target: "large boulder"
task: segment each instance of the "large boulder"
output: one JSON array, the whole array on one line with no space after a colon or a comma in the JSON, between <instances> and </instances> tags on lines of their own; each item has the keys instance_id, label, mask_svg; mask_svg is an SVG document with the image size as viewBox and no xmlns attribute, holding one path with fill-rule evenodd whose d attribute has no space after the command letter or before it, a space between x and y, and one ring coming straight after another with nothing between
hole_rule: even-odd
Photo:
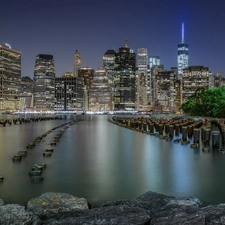
<instances>
[{"instance_id":1,"label":"large boulder","mask_svg":"<svg viewBox=\"0 0 225 225\"><path fill-rule=\"evenodd\" d=\"M118 225L116 224L125 225L145 225L149 224L150 218L150 216L142 209L125 206L108 206L110 207L96 208L88 210L62 213L61 213L54 217L47 220L42 224L47 225L60 225L71 224L82 225L86 224L91 225Z\"/></svg>"},{"instance_id":2,"label":"large boulder","mask_svg":"<svg viewBox=\"0 0 225 225\"><path fill-rule=\"evenodd\" d=\"M225 204L221 204L217 205L209 205L200 209L200 212L205 214L206 220L206 224L209 225L225 225Z\"/></svg>"},{"instance_id":3,"label":"large boulder","mask_svg":"<svg viewBox=\"0 0 225 225\"><path fill-rule=\"evenodd\" d=\"M164 225L181 225L179 224L186 225L205 225L205 216L203 212L199 212L199 206L194 202L189 200L185 200L181 199L182 200L176 199L174 199L170 201L165 205L158 209L151 212L151 225L159 225L157 224Z\"/></svg>"},{"instance_id":4,"label":"large boulder","mask_svg":"<svg viewBox=\"0 0 225 225\"><path fill-rule=\"evenodd\" d=\"M29 212L25 211L25 208L26 207L15 204L8 204L0 206L0 224L9 225L24 225L39 224L40 221L38 217L31 212Z\"/></svg>"},{"instance_id":5,"label":"large boulder","mask_svg":"<svg viewBox=\"0 0 225 225\"><path fill-rule=\"evenodd\" d=\"M132 200L126 200L110 201L105 203L100 207L104 207L116 205L126 205L132 207L136 207L144 209L149 212L156 210L161 207L167 204L170 200L175 199L174 197L168 196L161 194L149 191L142 195Z\"/></svg>"},{"instance_id":6,"label":"large boulder","mask_svg":"<svg viewBox=\"0 0 225 225\"><path fill-rule=\"evenodd\" d=\"M59 213L70 211L79 210L83 210L88 209L88 203L86 199L82 198L75 197L69 194L63 193L57 193L47 192L49 193L45 193L40 196L36 198L34 198L28 201L27 208L28 211L32 212L37 215L42 219L46 219Z\"/></svg>"}]
</instances>

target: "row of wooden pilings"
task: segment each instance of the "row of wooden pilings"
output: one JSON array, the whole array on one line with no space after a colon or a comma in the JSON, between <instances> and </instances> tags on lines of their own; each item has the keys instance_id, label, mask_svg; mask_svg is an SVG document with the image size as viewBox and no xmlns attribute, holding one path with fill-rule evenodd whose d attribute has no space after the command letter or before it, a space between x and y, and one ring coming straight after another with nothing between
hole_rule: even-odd
<instances>
[{"instance_id":1,"label":"row of wooden pilings","mask_svg":"<svg viewBox=\"0 0 225 225\"><path fill-rule=\"evenodd\" d=\"M64 118L62 117L57 116L55 117L40 117L26 118L22 118L8 119L4 119L0 120L0 125L5 126L8 124L8 125L17 124L28 123L32 122L36 122L50 120L59 120Z\"/></svg>"},{"instance_id":2,"label":"row of wooden pilings","mask_svg":"<svg viewBox=\"0 0 225 225\"><path fill-rule=\"evenodd\" d=\"M33 149L38 144L44 141L44 139L47 135L51 133L57 129L61 128L57 135L55 136L54 140L49 143L50 146L51 144L51 149L48 148L43 152L40 153L44 156L42 157L48 157L52 155L54 151L53 147L56 147L57 144L61 138L66 129L70 128L68 127L80 121L82 121L81 119L77 119L66 123L64 123L51 129L42 135L35 138L35 140L27 145L26 148L27 149L23 151L19 151L17 155L14 155L14 157L12 159L13 162L19 162L21 161L23 157L27 157L29 150ZM43 181L44 177L40 175L42 175L42 170L46 168L48 166L44 163L35 163L32 167L30 171L29 170L30 180L34 183L38 183ZM3 176L0 176L0 182L2 182L4 178Z\"/></svg>"},{"instance_id":3,"label":"row of wooden pilings","mask_svg":"<svg viewBox=\"0 0 225 225\"><path fill-rule=\"evenodd\" d=\"M113 123L129 129L135 130L144 133L156 136L171 142L173 138L175 143L181 142L181 144L190 144L190 139L194 140L190 147L196 148L200 147L200 142L203 146L203 150L209 150L211 144L213 149L217 148L220 149L220 142L222 145L222 149L225 144L225 120L211 120L203 119L195 120L192 118L166 118L168 119L160 118L150 118L140 117L136 118L130 117L112 117L109 121ZM174 136L182 136L182 138L174 139Z\"/></svg>"}]
</instances>

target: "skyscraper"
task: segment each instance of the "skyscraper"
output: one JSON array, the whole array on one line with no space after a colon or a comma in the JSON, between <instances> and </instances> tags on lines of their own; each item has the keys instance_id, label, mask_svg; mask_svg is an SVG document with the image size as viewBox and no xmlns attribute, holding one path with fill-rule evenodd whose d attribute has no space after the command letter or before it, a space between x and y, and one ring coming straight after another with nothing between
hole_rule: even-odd
<instances>
[{"instance_id":1,"label":"skyscraper","mask_svg":"<svg viewBox=\"0 0 225 225\"><path fill-rule=\"evenodd\" d=\"M33 97L34 85L33 81L30 77L26 76L21 78L21 93L19 94L20 104L20 111L27 111L31 110L31 107L33 110Z\"/></svg>"},{"instance_id":2,"label":"skyscraper","mask_svg":"<svg viewBox=\"0 0 225 225\"><path fill-rule=\"evenodd\" d=\"M138 68L139 71L144 73L145 76L147 72L148 57L148 53L146 48L138 48L137 52L138 52L137 58Z\"/></svg>"},{"instance_id":3,"label":"skyscraper","mask_svg":"<svg viewBox=\"0 0 225 225\"><path fill-rule=\"evenodd\" d=\"M109 80L107 76L105 68L99 67L95 72L94 78L92 82L91 88L89 90L89 110L96 111L106 111L111 110L112 100L112 96L111 87L109 84Z\"/></svg>"},{"instance_id":4,"label":"skyscraper","mask_svg":"<svg viewBox=\"0 0 225 225\"><path fill-rule=\"evenodd\" d=\"M114 104L114 110L131 110L135 109L135 91L136 93L135 86L135 58L136 56L130 48L128 44L128 41L126 39L124 46L120 48L119 47L119 52L116 54L115 63L114 88L113 98Z\"/></svg>"},{"instance_id":5,"label":"skyscraper","mask_svg":"<svg viewBox=\"0 0 225 225\"><path fill-rule=\"evenodd\" d=\"M188 45L189 44L185 43L184 38L184 23L182 23L182 38L181 43L178 44L178 77L182 76L183 72L183 69L188 67Z\"/></svg>"},{"instance_id":6,"label":"skyscraper","mask_svg":"<svg viewBox=\"0 0 225 225\"><path fill-rule=\"evenodd\" d=\"M18 110L19 108L19 102L18 95L20 92L21 88L20 84L21 80L21 52L11 49L11 46L8 44L4 44L6 45L1 44L0 47L0 110Z\"/></svg>"},{"instance_id":7,"label":"skyscraper","mask_svg":"<svg viewBox=\"0 0 225 225\"><path fill-rule=\"evenodd\" d=\"M116 52L113 50L109 50L104 54L103 59L103 67L105 68L107 76L108 77L110 81L112 81L114 76L115 60Z\"/></svg>"},{"instance_id":8,"label":"skyscraper","mask_svg":"<svg viewBox=\"0 0 225 225\"><path fill-rule=\"evenodd\" d=\"M68 111L83 110L83 80L82 78L74 77L74 76L71 72L67 72L62 75L62 77L56 77L55 80L55 110L58 111Z\"/></svg>"},{"instance_id":9,"label":"skyscraper","mask_svg":"<svg viewBox=\"0 0 225 225\"><path fill-rule=\"evenodd\" d=\"M152 54L149 58L149 66L150 70L155 66L159 66L160 64L160 57L158 56L152 56Z\"/></svg>"},{"instance_id":10,"label":"skyscraper","mask_svg":"<svg viewBox=\"0 0 225 225\"><path fill-rule=\"evenodd\" d=\"M54 100L55 94L54 95L55 86L54 88L55 75L55 71L54 60L52 55L40 54L36 56L34 75L34 107L37 111L41 111L54 110Z\"/></svg>"},{"instance_id":11,"label":"skyscraper","mask_svg":"<svg viewBox=\"0 0 225 225\"><path fill-rule=\"evenodd\" d=\"M81 55L78 51L77 49L74 55L74 76L77 77L78 75L78 71L82 66L82 59Z\"/></svg>"},{"instance_id":12,"label":"skyscraper","mask_svg":"<svg viewBox=\"0 0 225 225\"><path fill-rule=\"evenodd\" d=\"M88 110L88 102L89 90L91 86L94 76L94 69L87 67L83 68L80 68L78 71L78 78L84 79L83 80L83 102L84 102L83 106L83 110Z\"/></svg>"}]
</instances>

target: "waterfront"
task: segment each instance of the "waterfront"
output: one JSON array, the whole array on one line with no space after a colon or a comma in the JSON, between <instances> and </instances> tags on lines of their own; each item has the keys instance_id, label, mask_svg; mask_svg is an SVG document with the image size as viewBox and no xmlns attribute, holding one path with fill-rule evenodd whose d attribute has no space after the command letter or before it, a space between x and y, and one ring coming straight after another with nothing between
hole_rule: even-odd
<instances>
[{"instance_id":1,"label":"waterfront","mask_svg":"<svg viewBox=\"0 0 225 225\"><path fill-rule=\"evenodd\" d=\"M78 117L85 119L68 128L57 145L52 156L48 158L43 157L42 153L45 149L50 147L49 143L52 141L59 130L55 130L44 138L44 142L40 143L33 149L28 150L28 155L19 162L13 162L12 157L22 150L26 150L26 145L49 130L70 120L56 120L44 121L33 123L0 127L0 140L1 144L0 153L0 176L4 176L4 182L0 183L0 197L7 203L16 203L25 205L30 198L38 196L45 192L63 192L71 194L75 196L87 198L90 203L94 206L98 206L105 201L119 199L131 199L148 191L153 191L168 195L172 195L176 197L191 196L195 196L207 202L214 203L220 203L225 202L223 172L225 169L225 155L218 152L203 152L200 150L191 149L189 145L184 146L156 138L155 137L130 130L117 126L108 122L108 118L112 116L100 115L84 115ZM44 179L43 183L34 184L30 182L28 173L35 162L43 162L47 164L47 168L43 172Z\"/></svg>"}]
</instances>

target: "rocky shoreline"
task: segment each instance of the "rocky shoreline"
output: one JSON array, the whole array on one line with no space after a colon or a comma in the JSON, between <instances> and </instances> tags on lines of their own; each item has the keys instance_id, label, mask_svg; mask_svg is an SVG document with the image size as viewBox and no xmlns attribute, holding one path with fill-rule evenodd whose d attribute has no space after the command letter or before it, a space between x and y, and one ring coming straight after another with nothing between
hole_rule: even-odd
<instances>
[{"instance_id":1,"label":"rocky shoreline","mask_svg":"<svg viewBox=\"0 0 225 225\"><path fill-rule=\"evenodd\" d=\"M202 201L195 197L191 197L177 198L149 191L146 193L132 200L119 200L106 202L100 208L91 208L91 206L86 199L77 197L64 193L55 193L51 192L45 193L38 197L29 200L26 207L16 204L4 204L4 200L0 199L0 224L9 225L51 225L55 224L60 225L67 225L72 224L81 225L114 225L118 224L123 225L181 225L215 225L213 224L221 225L225 224L225 204L211 205L212 204L206 205Z\"/></svg>"}]
</instances>

